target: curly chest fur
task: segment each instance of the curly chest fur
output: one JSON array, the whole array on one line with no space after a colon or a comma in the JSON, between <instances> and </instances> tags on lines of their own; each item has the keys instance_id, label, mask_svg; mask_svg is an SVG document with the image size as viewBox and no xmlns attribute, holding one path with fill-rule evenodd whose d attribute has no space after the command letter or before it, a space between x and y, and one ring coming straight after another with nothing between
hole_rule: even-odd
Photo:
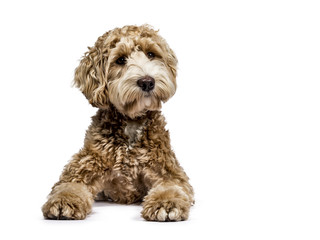
<instances>
[{"instance_id":1,"label":"curly chest fur","mask_svg":"<svg viewBox=\"0 0 320 240\"><path fill-rule=\"evenodd\" d=\"M131 203L141 201L146 194L147 194L148 188L145 183L144 176L142 172L143 168L143 160L146 160L146 156L147 150L143 148L137 148L136 145L140 145L141 139L144 133L145 121L128 121L126 126L123 132L126 137L126 141L125 152L123 151L123 147L118 148L120 149L117 156L115 156L116 161L112 167L106 171L104 182L104 191L98 194L97 200L109 200L122 203Z\"/></svg>"},{"instance_id":2,"label":"curly chest fur","mask_svg":"<svg viewBox=\"0 0 320 240\"><path fill-rule=\"evenodd\" d=\"M142 122L132 121L128 121L124 131L125 135L128 136L129 139L128 140L129 148L131 149L133 144L141 139L142 134L143 132L143 128L145 123L144 121Z\"/></svg>"},{"instance_id":3,"label":"curly chest fur","mask_svg":"<svg viewBox=\"0 0 320 240\"><path fill-rule=\"evenodd\" d=\"M86 141L87 147L98 153L102 162L96 163L105 169L102 184L103 192L97 195L97 200L111 200L115 202L126 203L140 202L150 189L154 179L164 178L162 177L168 173L164 170L164 164L174 164L175 159L169 145L169 134L165 129L165 120L160 111L149 112L144 116L135 120L125 118L116 112L106 111L100 110L94 118L93 116L93 122L87 133Z\"/></svg>"}]
</instances>

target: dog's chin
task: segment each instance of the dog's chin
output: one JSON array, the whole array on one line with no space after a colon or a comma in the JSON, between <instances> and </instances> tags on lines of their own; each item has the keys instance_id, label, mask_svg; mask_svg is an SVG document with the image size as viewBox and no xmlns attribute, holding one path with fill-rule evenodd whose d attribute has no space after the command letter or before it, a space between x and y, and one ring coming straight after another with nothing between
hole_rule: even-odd
<instances>
[{"instance_id":1,"label":"dog's chin","mask_svg":"<svg viewBox=\"0 0 320 240\"><path fill-rule=\"evenodd\" d=\"M121 112L125 115L133 119L145 115L147 111L153 111L161 109L162 104L161 100L158 99L153 96L149 95L146 95L142 97L133 101L125 103L123 107Z\"/></svg>"}]
</instances>

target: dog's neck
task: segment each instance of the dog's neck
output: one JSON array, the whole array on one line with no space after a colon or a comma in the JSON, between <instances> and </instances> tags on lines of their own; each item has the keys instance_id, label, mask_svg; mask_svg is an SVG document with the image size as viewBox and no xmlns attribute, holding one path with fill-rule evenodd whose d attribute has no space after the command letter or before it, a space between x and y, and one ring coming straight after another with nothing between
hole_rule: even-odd
<instances>
[{"instance_id":1,"label":"dog's neck","mask_svg":"<svg viewBox=\"0 0 320 240\"><path fill-rule=\"evenodd\" d=\"M128 117L117 111L115 107L111 107L107 109L99 109L96 115L92 118L93 122L92 124L100 128L104 129L108 129L109 132L120 137L121 135L125 139L127 139L129 148L136 142L139 141L143 129L148 127L154 121L152 121L156 116L159 111L148 111L143 115L133 119Z\"/></svg>"},{"instance_id":2,"label":"dog's neck","mask_svg":"<svg viewBox=\"0 0 320 240\"><path fill-rule=\"evenodd\" d=\"M119 125L125 126L129 123L133 123L134 122L138 124L145 123L149 120L153 119L155 115L155 114L160 111L147 111L143 114L135 118L131 118L118 111L113 105L111 105L107 108L101 109L98 110L97 114L92 118L97 121L102 123L105 122L109 124L110 125L114 125L121 126Z\"/></svg>"}]
</instances>

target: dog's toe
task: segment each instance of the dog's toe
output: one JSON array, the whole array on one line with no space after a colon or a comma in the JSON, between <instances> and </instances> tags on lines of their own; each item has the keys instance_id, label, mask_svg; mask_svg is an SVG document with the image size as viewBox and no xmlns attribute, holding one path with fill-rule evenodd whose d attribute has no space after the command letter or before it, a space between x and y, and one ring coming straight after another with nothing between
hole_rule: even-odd
<instances>
[{"instance_id":1,"label":"dog's toe","mask_svg":"<svg viewBox=\"0 0 320 240\"><path fill-rule=\"evenodd\" d=\"M157 220L160 221L166 221L167 217L167 213L165 209L162 207L162 209L161 207L156 215Z\"/></svg>"},{"instance_id":2,"label":"dog's toe","mask_svg":"<svg viewBox=\"0 0 320 240\"><path fill-rule=\"evenodd\" d=\"M179 219L181 214L179 210L180 209L174 208L169 212L168 216L171 221L174 221L181 220Z\"/></svg>"}]
</instances>

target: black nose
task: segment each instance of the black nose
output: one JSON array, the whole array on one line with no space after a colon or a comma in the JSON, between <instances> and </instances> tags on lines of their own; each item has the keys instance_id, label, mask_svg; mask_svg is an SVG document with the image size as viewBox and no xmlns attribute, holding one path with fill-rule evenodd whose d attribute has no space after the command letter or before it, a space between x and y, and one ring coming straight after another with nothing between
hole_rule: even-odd
<instances>
[{"instance_id":1,"label":"black nose","mask_svg":"<svg viewBox=\"0 0 320 240\"><path fill-rule=\"evenodd\" d=\"M142 78L137 81L138 86L144 91L148 92L154 89L155 85L155 81L154 78L150 77L151 76L147 76L143 78Z\"/></svg>"}]
</instances>

